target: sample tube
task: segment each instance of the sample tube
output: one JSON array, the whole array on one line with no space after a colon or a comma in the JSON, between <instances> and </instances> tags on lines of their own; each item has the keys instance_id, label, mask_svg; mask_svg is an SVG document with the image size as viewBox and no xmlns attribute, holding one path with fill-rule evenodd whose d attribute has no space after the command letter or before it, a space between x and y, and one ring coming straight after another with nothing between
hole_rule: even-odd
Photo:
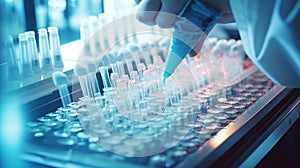
<instances>
[{"instance_id":1,"label":"sample tube","mask_svg":"<svg viewBox=\"0 0 300 168\"><path fill-rule=\"evenodd\" d=\"M116 41L118 46L119 45L121 44L117 43L119 42L120 34L120 27L124 25L118 25L120 24L119 21L120 13L116 12L117 13L114 13L110 16L112 16L111 20L112 18L113 33L112 32L113 38L113 42L115 43Z\"/></svg>"},{"instance_id":2,"label":"sample tube","mask_svg":"<svg viewBox=\"0 0 300 168\"><path fill-rule=\"evenodd\" d=\"M228 40L228 46L231 46L235 44L236 42L236 40L235 39L232 39Z\"/></svg>"},{"instance_id":3,"label":"sample tube","mask_svg":"<svg viewBox=\"0 0 300 168\"><path fill-rule=\"evenodd\" d=\"M84 19L81 21L80 30L80 39L82 43L83 47L84 46L83 50L84 48L84 55L89 56L91 55L91 53L89 41L90 36L89 23L88 19Z\"/></svg>"},{"instance_id":4,"label":"sample tube","mask_svg":"<svg viewBox=\"0 0 300 168\"><path fill-rule=\"evenodd\" d=\"M96 75L97 70L96 65L92 62L88 61L90 62L87 62L88 73L89 73L88 77L90 81L91 86L93 94L93 97L97 97L102 95L101 94L99 87L98 81Z\"/></svg>"},{"instance_id":5,"label":"sample tube","mask_svg":"<svg viewBox=\"0 0 300 168\"><path fill-rule=\"evenodd\" d=\"M103 82L104 89L107 88L111 87L110 79L108 78L110 78L109 75L108 71L108 67L104 66L103 66L99 67L99 68L102 79L102 84Z\"/></svg>"},{"instance_id":6,"label":"sample tube","mask_svg":"<svg viewBox=\"0 0 300 168\"><path fill-rule=\"evenodd\" d=\"M50 55L49 46L47 31L45 28L41 28L43 29L38 29L39 39L39 47L40 51L41 65L43 71L53 71L53 67Z\"/></svg>"},{"instance_id":7,"label":"sample tube","mask_svg":"<svg viewBox=\"0 0 300 168\"><path fill-rule=\"evenodd\" d=\"M63 72L57 71L52 74L52 78L54 83L58 88L61 100L64 108L66 108L69 106L67 105L71 103L71 100L67 85L68 83L67 77Z\"/></svg>"},{"instance_id":8,"label":"sample tube","mask_svg":"<svg viewBox=\"0 0 300 168\"><path fill-rule=\"evenodd\" d=\"M170 45L170 38L166 38L168 37L164 38L159 42L159 46L161 50L160 52L159 50L159 55L162 56L163 60L167 60L166 59L168 53L168 49Z\"/></svg>"},{"instance_id":9,"label":"sample tube","mask_svg":"<svg viewBox=\"0 0 300 168\"><path fill-rule=\"evenodd\" d=\"M89 25L89 33L90 31L89 36L90 34L89 42L92 56L96 56L101 52L100 39L98 35L99 33L98 25L98 21L97 16L90 16L88 17Z\"/></svg>"},{"instance_id":10,"label":"sample tube","mask_svg":"<svg viewBox=\"0 0 300 168\"><path fill-rule=\"evenodd\" d=\"M107 14L108 13L99 13L98 16L99 33L98 35L100 36L98 37L101 41L103 47L103 51L105 48L109 48L109 43L107 31L105 28L105 27L107 24L107 19L108 21Z\"/></svg>"},{"instance_id":11,"label":"sample tube","mask_svg":"<svg viewBox=\"0 0 300 168\"><path fill-rule=\"evenodd\" d=\"M119 74L117 73L111 73L110 78L111 82L111 86L114 88L118 87L117 86L117 81L119 78Z\"/></svg>"},{"instance_id":12,"label":"sample tube","mask_svg":"<svg viewBox=\"0 0 300 168\"><path fill-rule=\"evenodd\" d=\"M115 55L117 54L113 53L109 53L108 56L109 54L110 65L113 73L117 73L118 75L119 69L118 71L117 61Z\"/></svg>"},{"instance_id":13,"label":"sample tube","mask_svg":"<svg viewBox=\"0 0 300 168\"><path fill-rule=\"evenodd\" d=\"M35 35L34 31L28 31L25 33L27 38L28 44L28 54L32 57L32 61L31 63L32 65L32 69L34 73L37 73L41 72L40 62L38 54L37 46L36 42Z\"/></svg>"},{"instance_id":14,"label":"sample tube","mask_svg":"<svg viewBox=\"0 0 300 168\"><path fill-rule=\"evenodd\" d=\"M151 57L152 57L149 43L147 42L143 42L145 43L141 43L140 47L142 52L142 58L144 59L144 63L148 68L149 64L151 64Z\"/></svg>"},{"instance_id":15,"label":"sample tube","mask_svg":"<svg viewBox=\"0 0 300 168\"><path fill-rule=\"evenodd\" d=\"M124 62L125 54L122 50L124 49L120 49L117 54L116 61L117 59L116 65L117 63L119 77L123 77L125 74Z\"/></svg>"},{"instance_id":16,"label":"sample tube","mask_svg":"<svg viewBox=\"0 0 300 168\"><path fill-rule=\"evenodd\" d=\"M19 42L21 58L21 73L22 77L28 77L33 76L33 73L31 63L31 57L28 53L28 42L24 33L20 33L22 34L19 34Z\"/></svg>"},{"instance_id":17,"label":"sample tube","mask_svg":"<svg viewBox=\"0 0 300 168\"><path fill-rule=\"evenodd\" d=\"M232 66L233 70L234 76L237 77L241 75L243 70L243 62L245 55L244 57L243 51L242 44L237 42L231 46L230 49L230 53L232 60L233 58L232 64L233 62L233 68Z\"/></svg>"},{"instance_id":18,"label":"sample tube","mask_svg":"<svg viewBox=\"0 0 300 168\"><path fill-rule=\"evenodd\" d=\"M49 36L50 44L50 52L52 57L53 63L54 68L58 70L62 70L64 66L62 59L62 57L60 47L60 41L58 32L58 28L56 27L48 27Z\"/></svg>"},{"instance_id":19,"label":"sample tube","mask_svg":"<svg viewBox=\"0 0 300 168\"><path fill-rule=\"evenodd\" d=\"M109 55L104 55L102 58L102 60L100 64L98 65L100 72L102 80L102 81L104 88L103 90L106 91L104 90L111 87L111 84L108 70L109 68Z\"/></svg>"},{"instance_id":20,"label":"sample tube","mask_svg":"<svg viewBox=\"0 0 300 168\"><path fill-rule=\"evenodd\" d=\"M92 87L91 89L89 82L87 69L83 66L79 65L76 65L75 68L75 73L78 78L82 91L83 97L93 97L92 91Z\"/></svg>"},{"instance_id":21,"label":"sample tube","mask_svg":"<svg viewBox=\"0 0 300 168\"><path fill-rule=\"evenodd\" d=\"M6 47L5 47L7 51L7 57L8 75L8 79L11 80L15 80L19 79L20 75L19 65L18 62L15 48L12 37L10 36L9 36L6 42Z\"/></svg>"},{"instance_id":22,"label":"sample tube","mask_svg":"<svg viewBox=\"0 0 300 168\"><path fill-rule=\"evenodd\" d=\"M128 50L132 53L132 56L135 61L135 62L136 68L138 64L142 62L140 62L139 53L139 46L134 43L129 43L127 46Z\"/></svg>"},{"instance_id":23,"label":"sample tube","mask_svg":"<svg viewBox=\"0 0 300 168\"><path fill-rule=\"evenodd\" d=\"M143 81L144 79L144 72L146 69L146 68L145 64L141 63L139 64L138 65L137 70L138 68L139 81Z\"/></svg>"},{"instance_id":24,"label":"sample tube","mask_svg":"<svg viewBox=\"0 0 300 168\"><path fill-rule=\"evenodd\" d=\"M129 74L130 76L130 72L134 71L133 70L133 66L132 61L133 61L132 56L128 49L124 48L126 49L122 50L122 51L124 55L127 69L127 74Z\"/></svg>"}]
</instances>

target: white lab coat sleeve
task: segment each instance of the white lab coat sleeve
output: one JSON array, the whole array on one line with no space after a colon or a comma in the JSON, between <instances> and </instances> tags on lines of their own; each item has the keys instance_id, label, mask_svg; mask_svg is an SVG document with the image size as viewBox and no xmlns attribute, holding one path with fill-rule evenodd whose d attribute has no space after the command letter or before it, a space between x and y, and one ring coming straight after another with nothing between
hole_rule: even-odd
<instances>
[{"instance_id":1,"label":"white lab coat sleeve","mask_svg":"<svg viewBox=\"0 0 300 168\"><path fill-rule=\"evenodd\" d=\"M299 15L300 7L300 0L270 0L266 1L256 0L230 0L231 7L244 47L246 53L257 67L276 83L289 87L300 87L300 13Z\"/></svg>"}]
</instances>

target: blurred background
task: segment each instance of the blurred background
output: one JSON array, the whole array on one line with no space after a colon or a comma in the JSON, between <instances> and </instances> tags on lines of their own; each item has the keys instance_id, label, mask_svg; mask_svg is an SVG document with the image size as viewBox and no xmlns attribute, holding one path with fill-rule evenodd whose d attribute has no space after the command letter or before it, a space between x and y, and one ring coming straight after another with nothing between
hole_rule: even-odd
<instances>
[{"instance_id":1,"label":"blurred background","mask_svg":"<svg viewBox=\"0 0 300 168\"><path fill-rule=\"evenodd\" d=\"M22 32L50 26L57 26L60 31L61 40L61 44L65 44L65 43L79 39L79 34L80 22L82 19L92 15L98 15L99 13L117 11L118 9L122 9L132 7L137 3L133 0L120 1L112 0L87 0L83 1L75 0L1 0L1 18L2 16L1 25L1 35L11 35L16 38L19 33Z\"/></svg>"}]
</instances>

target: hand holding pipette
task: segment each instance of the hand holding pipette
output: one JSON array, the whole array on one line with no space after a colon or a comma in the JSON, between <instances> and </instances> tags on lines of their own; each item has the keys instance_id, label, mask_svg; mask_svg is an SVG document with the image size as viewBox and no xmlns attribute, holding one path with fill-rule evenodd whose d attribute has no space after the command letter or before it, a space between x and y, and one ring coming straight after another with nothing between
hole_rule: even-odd
<instances>
[{"instance_id":1,"label":"hand holding pipette","mask_svg":"<svg viewBox=\"0 0 300 168\"><path fill-rule=\"evenodd\" d=\"M199 0L189 0L187 1L183 1L177 6L183 6L180 12L179 7L174 7L173 11L165 11L161 9L157 15L160 15L160 17L156 16L155 21L160 27L165 27L165 24L162 19L169 23L176 22L173 24L167 25L167 27L174 27L172 40L170 45L165 67L163 74L163 80L164 84L167 78L172 75L173 72L186 56L187 54L192 52L196 53L199 52L192 49L199 47L206 37L208 33L216 23L217 23L221 16L220 12L208 6ZM161 2L161 8L172 9L167 7L166 2ZM142 13L142 17L140 16L137 18L144 23L143 19L149 20L146 18L142 18L147 15ZM149 4L140 5L141 8L149 6ZM177 15L170 14L171 13L178 14L179 17L173 17ZM163 12L171 12L168 14Z\"/></svg>"}]
</instances>

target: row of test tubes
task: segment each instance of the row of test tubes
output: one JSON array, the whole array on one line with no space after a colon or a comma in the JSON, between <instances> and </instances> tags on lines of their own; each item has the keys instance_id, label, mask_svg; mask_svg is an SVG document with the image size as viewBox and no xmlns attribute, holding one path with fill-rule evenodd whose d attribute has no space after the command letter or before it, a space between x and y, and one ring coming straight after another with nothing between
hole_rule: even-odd
<instances>
[{"instance_id":1,"label":"row of test tubes","mask_svg":"<svg viewBox=\"0 0 300 168\"><path fill-rule=\"evenodd\" d=\"M98 109L103 114L110 113L106 116L108 121L115 121L111 124L117 127L116 116L123 115L132 120L137 120L150 121L152 116L156 116L162 113L167 108L186 108L183 102L194 105L188 107L192 109L208 108L212 108L219 103L224 103L231 94L227 92L231 86L245 78L242 67L242 63L245 57L241 41L232 40L219 40L216 38L210 38L206 40L200 53L195 57L185 59L174 74L172 78L169 79L167 87L161 86L161 74L164 67L164 63L170 40L169 36L162 38L153 38L146 41L139 40L134 29L130 28L131 24L125 24L132 32L127 32L126 29L121 31L116 31L120 27L124 28L119 21L111 23L112 27L105 27L103 23L109 24L103 20L103 13L97 17L91 16L82 22L81 27L81 39L84 44L84 54L75 69L75 73L78 77L83 94L82 102L87 101L90 106L94 102L92 111ZM96 75L100 71L102 83L97 80ZM194 103L188 103L200 98L205 100ZM155 34L156 29L149 30ZM210 96L214 97L213 101L209 100ZM114 37L106 37L111 33ZM103 88L99 87L98 83L102 84ZM117 42L108 42L110 39ZM115 32L106 33L111 30ZM130 39L126 37L136 37ZM220 98L221 102L217 102Z\"/></svg>"},{"instance_id":2,"label":"row of test tubes","mask_svg":"<svg viewBox=\"0 0 300 168\"><path fill-rule=\"evenodd\" d=\"M37 42L35 36L35 31L29 31L19 34L18 37L19 41L18 46L15 47L13 39L10 35L6 41L7 58L8 74L8 80L19 80L28 79L34 77L41 77L45 78L52 74L53 70L62 70L64 66L61 53L60 46L60 41L57 27L48 27L47 29L45 28L38 29L38 36L39 52L38 49Z\"/></svg>"},{"instance_id":3,"label":"row of test tubes","mask_svg":"<svg viewBox=\"0 0 300 168\"><path fill-rule=\"evenodd\" d=\"M186 148L194 151L199 146L243 112L272 86L269 81L261 75L262 83L258 83L247 77L258 70L251 68L245 71L242 66L244 55L242 46L240 41L232 40L218 40L214 38L206 40L204 48L196 57L188 58L180 65L178 70L167 81L166 89L162 84L161 76L164 65L165 56L163 51L168 48L169 39L165 39L165 44L161 43L162 39L153 42L130 43L115 50L110 51L98 59L82 60L74 69L82 90L83 96L78 103L78 117L81 124L91 137L105 149L126 156L147 155L150 150L154 153L157 148L170 149L175 151L172 155L182 157L187 155ZM115 145L125 144L125 148L114 149ZM200 58L209 68L201 67ZM180 140L186 142L180 145L174 145ZM206 77L198 72L207 73ZM99 71L101 78L96 78ZM189 136L188 131L193 131Z\"/></svg>"},{"instance_id":4,"label":"row of test tubes","mask_svg":"<svg viewBox=\"0 0 300 168\"><path fill-rule=\"evenodd\" d=\"M259 98L271 88L272 84L262 73L253 74L258 70L252 67L244 71L242 64L245 57L241 40L219 40L215 38L209 38L205 41L199 54L194 57L187 57L180 65L173 75L167 79L166 86L162 86L162 74L170 41L170 37L162 37L157 33L159 37L140 40L137 34L136 38L128 38L119 43L109 42L105 44L106 39L101 36L94 36L101 27L100 17L89 17L83 34L93 34L88 36L82 36L85 43L84 55L81 55L74 69L75 74L80 84L82 95L78 102L71 102L67 95L67 81L64 75L56 75L56 82L62 95L63 107L38 119L39 123L28 123L33 128L34 137L47 136L43 133L52 130L54 136L58 138L58 143L62 145L81 145L88 144L89 149L104 153L109 151L126 156L151 156L149 164L155 167L165 163L174 165L190 153L194 152L210 138L241 114ZM42 130L42 134L34 128L52 127L48 130ZM107 49L105 45L115 45Z\"/></svg>"},{"instance_id":5,"label":"row of test tubes","mask_svg":"<svg viewBox=\"0 0 300 168\"><path fill-rule=\"evenodd\" d=\"M138 22L134 13L133 14L134 10L130 10L126 9L127 10L121 10L117 12L111 13L108 12L104 13L99 13L97 17L93 15L81 20L80 29L80 36L81 42L83 46L83 54L89 56L98 56L106 52L114 47L118 48L125 45L126 46L129 42L133 42L138 43L138 38L137 33L141 33L136 29L143 29L143 31L166 33L170 33L170 29L161 29L157 26L151 26L153 27L146 26Z\"/></svg>"},{"instance_id":6,"label":"row of test tubes","mask_svg":"<svg viewBox=\"0 0 300 168\"><path fill-rule=\"evenodd\" d=\"M109 142L117 142L125 138L128 144L134 144L132 140L125 137L117 131L122 132L129 136L133 135L141 137L145 137L154 136L159 133L159 127L155 122L159 115L158 112L162 111L167 103L170 106L178 101L178 91L173 93L169 90L163 90L159 77L162 71L163 65L169 44L169 38L161 36L157 38L153 35L155 31L149 27L144 35L152 37L149 41L138 37L135 27L137 23L132 23L136 20L134 15L130 15L122 17L122 15L109 17L107 14L99 14L98 17L92 16L82 22L81 27L81 39L84 45L84 53L79 59L78 63L74 69L82 90L83 96L80 100L81 107L78 111L84 111L78 114L83 126L91 136L103 139L107 138L111 139L106 142L101 142L107 150L113 150ZM140 131L143 129L152 129L144 134ZM173 119L169 118L163 125L167 125ZM100 71L101 81L95 75ZM129 149L122 152L128 153ZM176 98L171 99L171 95ZM167 112L172 112L169 110L164 110Z\"/></svg>"}]
</instances>

